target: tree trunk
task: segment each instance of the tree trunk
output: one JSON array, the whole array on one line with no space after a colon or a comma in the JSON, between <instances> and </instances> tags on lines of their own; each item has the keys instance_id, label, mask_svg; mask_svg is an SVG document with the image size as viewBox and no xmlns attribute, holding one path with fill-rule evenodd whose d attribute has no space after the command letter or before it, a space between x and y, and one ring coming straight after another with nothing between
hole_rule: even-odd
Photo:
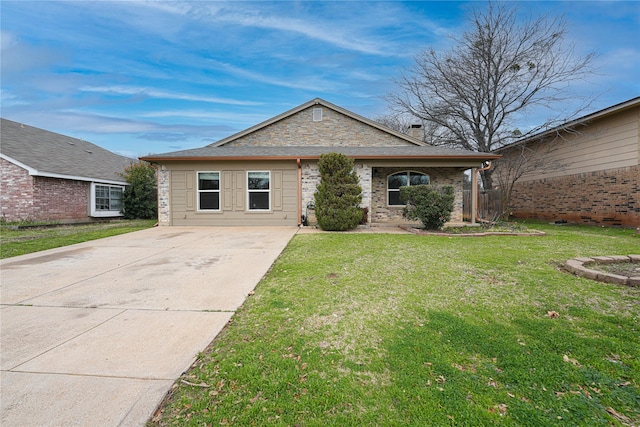
<instances>
[{"instance_id":1,"label":"tree trunk","mask_svg":"<svg viewBox=\"0 0 640 427\"><path fill-rule=\"evenodd\" d=\"M493 169L488 169L490 170L481 171L480 173L482 181L483 189L486 190L492 190L493 188L493 181L492 177Z\"/></svg>"}]
</instances>

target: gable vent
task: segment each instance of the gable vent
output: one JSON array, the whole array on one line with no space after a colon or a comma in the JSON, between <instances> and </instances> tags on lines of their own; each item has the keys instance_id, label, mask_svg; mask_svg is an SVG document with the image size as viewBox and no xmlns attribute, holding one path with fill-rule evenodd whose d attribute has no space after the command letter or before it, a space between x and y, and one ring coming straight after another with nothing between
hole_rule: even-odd
<instances>
[{"instance_id":1,"label":"gable vent","mask_svg":"<svg viewBox=\"0 0 640 427\"><path fill-rule=\"evenodd\" d=\"M314 108L313 111L313 121L315 122L322 121L323 115L323 113L322 108Z\"/></svg>"}]
</instances>

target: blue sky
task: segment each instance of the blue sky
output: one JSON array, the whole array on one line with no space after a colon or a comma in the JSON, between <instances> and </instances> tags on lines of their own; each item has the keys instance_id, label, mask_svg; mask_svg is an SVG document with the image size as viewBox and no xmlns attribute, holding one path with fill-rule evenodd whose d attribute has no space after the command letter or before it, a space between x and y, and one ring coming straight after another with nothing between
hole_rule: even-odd
<instances>
[{"instance_id":1,"label":"blue sky","mask_svg":"<svg viewBox=\"0 0 640 427\"><path fill-rule=\"evenodd\" d=\"M394 81L411 62L423 48L446 49L452 45L449 37L465 30L464 13L470 5L485 7L483 2L354 1L166 2L124 1L4 1L0 2L1 24L1 113L2 117L93 142L112 151L132 157L198 147L202 147L318 97L371 119L387 112L384 96L395 89ZM570 2L545 1L541 2L518 2L521 15L564 14L568 22L568 41L575 44L576 55L596 51L596 72L589 81L578 81L569 90L597 98L586 114L640 95L640 1Z\"/></svg>"}]
</instances>

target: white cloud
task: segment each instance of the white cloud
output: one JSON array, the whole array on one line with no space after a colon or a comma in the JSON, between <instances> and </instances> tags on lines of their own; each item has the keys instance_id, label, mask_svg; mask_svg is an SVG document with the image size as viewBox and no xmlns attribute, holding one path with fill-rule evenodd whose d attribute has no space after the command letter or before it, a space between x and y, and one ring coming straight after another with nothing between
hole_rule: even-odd
<instances>
[{"instance_id":1,"label":"white cloud","mask_svg":"<svg viewBox=\"0 0 640 427\"><path fill-rule=\"evenodd\" d=\"M220 104L246 106L252 106L263 105L259 102L237 100L235 99L213 97L166 91L148 87L124 86L84 86L79 88L80 91L87 92L93 92L120 95L137 95L156 98L204 102Z\"/></svg>"}]
</instances>

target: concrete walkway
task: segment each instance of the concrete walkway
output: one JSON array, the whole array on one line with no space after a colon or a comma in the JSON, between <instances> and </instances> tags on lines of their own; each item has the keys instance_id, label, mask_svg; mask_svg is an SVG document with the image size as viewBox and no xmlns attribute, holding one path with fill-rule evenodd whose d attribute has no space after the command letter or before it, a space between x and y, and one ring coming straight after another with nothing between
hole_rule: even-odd
<instances>
[{"instance_id":1,"label":"concrete walkway","mask_svg":"<svg viewBox=\"0 0 640 427\"><path fill-rule=\"evenodd\" d=\"M144 424L175 381L223 328L298 229L294 227L250 228L160 227L0 261L0 426L140 426Z\"/></svg>"}]
</instances>

